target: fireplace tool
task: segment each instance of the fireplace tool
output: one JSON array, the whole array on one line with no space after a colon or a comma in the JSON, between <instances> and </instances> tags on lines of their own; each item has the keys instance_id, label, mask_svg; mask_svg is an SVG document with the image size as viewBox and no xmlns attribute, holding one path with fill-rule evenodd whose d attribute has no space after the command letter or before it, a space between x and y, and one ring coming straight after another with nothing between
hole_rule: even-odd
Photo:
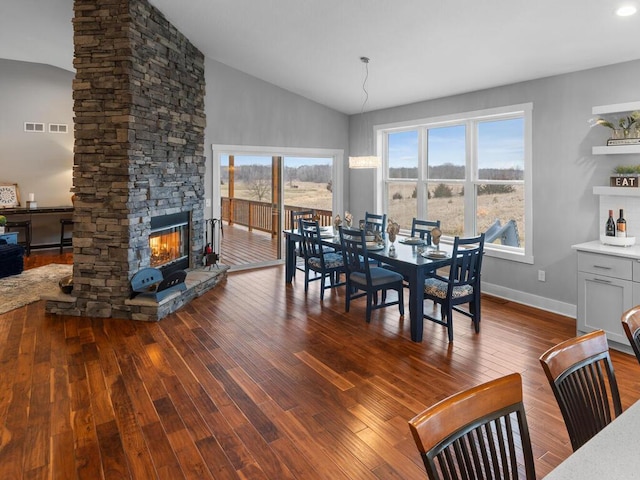
<instances>
[{"instance_id":1,"label":"fireplace tool","mask_svg":"<svg viewBox=\"0 0 640 480\"><path fill-rule=\"evenodd\" d=\"M221 249L221 243L223 232L222 220L213 218L205 220L206 226L205 231L204 265L209 267L213 266L217 266L220 259ZM211 242L209 242L209 233L211 236Z\"/></svg>"}]
</instances>

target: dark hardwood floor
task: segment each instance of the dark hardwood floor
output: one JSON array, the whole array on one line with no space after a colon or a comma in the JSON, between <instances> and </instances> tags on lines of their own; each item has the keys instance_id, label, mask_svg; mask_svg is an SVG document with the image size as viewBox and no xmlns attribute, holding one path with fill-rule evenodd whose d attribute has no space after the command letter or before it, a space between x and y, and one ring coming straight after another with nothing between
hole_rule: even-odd
<instances>
[{"instance_id":1,"label":"dark hardwood floor","mask_svg":"<svg viewBox=\"0 0 640 480\"><path fill-rule=\"evenodd\" d=\"M402 321L394 307L373 312L371 324L365 323L363 301L355 301L349 314L345 314L343 290L327 291L321 304L317 285L312 284L305 296L301 274L293 285L284 285L284 266L229 274L229 280L158 323L45 315L43 301L0 315L0 479L181 479L424 479L423 465L408 431L407 420L425 407L457 391L514 371L523 374L525 402L539 479L571 453L567 432L537 357L549 347L574 335L575 320L494 298L484 297L481 333L476 336L466 316L455 316L455 341L450 344L442 326L426 323L423 343L410 342L408 317ZM640 366L633 356L611 351L625 409L640 397ZM70 254L33 253L27 260L28 268L52 262L70 263Z\"/></svg>"}]
</instances>

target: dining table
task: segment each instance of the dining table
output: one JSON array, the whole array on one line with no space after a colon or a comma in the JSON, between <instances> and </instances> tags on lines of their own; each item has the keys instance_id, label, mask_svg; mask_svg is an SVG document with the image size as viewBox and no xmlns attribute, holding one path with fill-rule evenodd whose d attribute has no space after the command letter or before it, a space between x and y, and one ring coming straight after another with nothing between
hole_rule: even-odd
<instances>
[{"instance_id":1,"label":"dining table","mask_svg":"<svg viewBox=\"0 0 640 480\"><path fill-rule=\"evenodd\" d=\"M398 236L393 244L386 238L380 245L373 249L367 248L368 257L390 266L395 271L402 274L408 282L409 294L410 336L412 341L421 342L423 338L424 289L425 278L436 270L451 264L451 257L452 245L446 244L440 244L437 249L440 253L439 258L428 258L427 254L431 257L435 247L417 243L407 237ZM283 231L286 239L285 273L286 283L292 283L296 266L296 244L302 238L297 229ZM340 250L340 238L334 234L328 234L329 230L325 229L321 240L324 245Z\"/></svg>"},{"instance_id":2,"label":"dining table","mask_svg":"<svg viewBox=\"0 0 640 480\"><path fill-rule=\"evenodd\" d=\"M546 476L545 480L624 480L640 478L640 457L639 453L640 437L640 402L637 401L581 447L568 457Z\"/></svg>"}]
</instances>

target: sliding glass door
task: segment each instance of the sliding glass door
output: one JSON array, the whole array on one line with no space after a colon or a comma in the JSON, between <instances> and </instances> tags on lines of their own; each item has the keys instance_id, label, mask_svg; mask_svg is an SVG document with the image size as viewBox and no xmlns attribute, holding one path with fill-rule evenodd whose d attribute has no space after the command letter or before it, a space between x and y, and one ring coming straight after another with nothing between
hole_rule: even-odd
<instances>
[{"instance_id":1,"label":"sliding glass door","mask_svg":"<svg viewBox=\"0 0 640 480\"><path fill-rule=\"evenodd\" d=\"M315 209L323 224L331 225L332 211L342 211L342 151L314 149L299 149L237 146L213 146L212 197L213 203L210 214L222 228L218 249L223 263L235 270L278 264L284 261L283 229L291 228L290 222L291 210Z\"/></svg>"}]
</instances>

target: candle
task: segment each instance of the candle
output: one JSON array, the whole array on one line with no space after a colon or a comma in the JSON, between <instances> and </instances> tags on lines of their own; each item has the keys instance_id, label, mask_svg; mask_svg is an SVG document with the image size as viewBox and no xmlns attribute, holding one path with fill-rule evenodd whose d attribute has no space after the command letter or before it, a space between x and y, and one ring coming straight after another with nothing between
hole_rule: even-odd
<instances>
[{"instance_id":1,"label":"candle","mask_svg":"<svg viewBox=\"0 0 640 480\"><path fill-rule=\"evenodd\" d=\"M35 201L35 197L34 193L29 193L29 201L31 202Z\"/></svg>"}]
</instances>

